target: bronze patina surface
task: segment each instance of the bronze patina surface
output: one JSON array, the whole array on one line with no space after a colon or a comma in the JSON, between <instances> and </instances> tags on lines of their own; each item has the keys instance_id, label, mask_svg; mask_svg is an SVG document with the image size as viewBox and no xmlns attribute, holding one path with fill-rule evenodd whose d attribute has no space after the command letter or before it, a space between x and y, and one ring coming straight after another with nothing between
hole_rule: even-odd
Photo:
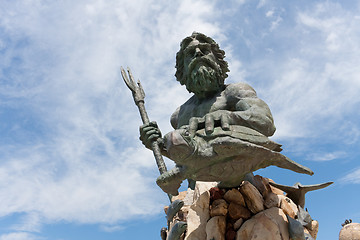
<instances>
[{"instance_id":1,"label":"bronze patina surface","mask_svg":"<svg viewBox=\"0 0 360 240\"><path fill-rule=\"evenodd\" d=\"M166 192L175 195L179 194L177 190L184 179L188 179L196 181L219 181L222 187L231 187L239 185L246 174L261 168L273 165L300 173L312 175L314 173L310 169L295 162L280 153L281 145L269 139L275 132L274 120L267 104L258 97L254 89L245 83L224 84L225 80L229 71L227 63L224 59L225 53L213 39L203 34L195 32L182 41L176 57L176 78L190 92L195 94L176 110L171 117L171 123L175 130L162 137L159 129L155 122L145 124L140 127L140 138L145 146L150 148L154 141L159 144L162 154L173 160L176 164L175 168L161 174L157 180L157 184Z\"/></svg>"}]
</instances>

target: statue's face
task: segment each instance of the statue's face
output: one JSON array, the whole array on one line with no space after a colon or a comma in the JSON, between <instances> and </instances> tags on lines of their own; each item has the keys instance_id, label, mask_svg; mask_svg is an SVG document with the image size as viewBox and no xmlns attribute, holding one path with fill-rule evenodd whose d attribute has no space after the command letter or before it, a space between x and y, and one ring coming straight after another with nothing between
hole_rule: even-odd
<instances>
[{"instance_id":1,"label":"statue's face","mask_svg":"<svg viewBox=\"0 0 360 240\"><path fill-rule=\"evenodd\" d=\"M220 75L221 69L209 43L202 42L195 38L188 45L184 50L184 68L183 70L186 77L186 81L185 84L188 90L196 95L200 98L204 98L210 96L220 90L223 85L220 80Z\"/></svg>"}]
</instances>

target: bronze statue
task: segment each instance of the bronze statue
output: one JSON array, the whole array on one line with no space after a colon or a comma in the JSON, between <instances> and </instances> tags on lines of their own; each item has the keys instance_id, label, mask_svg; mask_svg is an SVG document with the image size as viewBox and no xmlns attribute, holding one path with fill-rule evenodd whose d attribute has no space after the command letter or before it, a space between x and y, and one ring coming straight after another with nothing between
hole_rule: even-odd
<instances>
[{"instance_id":1,"label":"bronze statue","mask_svg":"<svg viewBox=\"0 0 360 240\"><path fill-rule=\"evenodd\" d=\"M174 112L171 117L171 124L175 130L167 134L162 138L161 133L155 122L146 123L140 127L140 138L145 146L149 149L156 142L159 146L162 154L176 162L176 166L172 170L162 173L157 180L157 184L166 192L173 195L178 195L177 190L184 179L199 181L219 181L221 187L229 187L238 186L247 173L272 165L311 175L314 174L311 170L291 160L280 153L281 145L269 139L275 132L275 128L273 118L269 108L265 102L258 98L254 89L246 83L224 84L225 80L229 71L227 63L224 59L225 53L213 39L203 34L195 32L182 41L176 57L176 79L194 95Z\"/></svg>"}]
</instances>

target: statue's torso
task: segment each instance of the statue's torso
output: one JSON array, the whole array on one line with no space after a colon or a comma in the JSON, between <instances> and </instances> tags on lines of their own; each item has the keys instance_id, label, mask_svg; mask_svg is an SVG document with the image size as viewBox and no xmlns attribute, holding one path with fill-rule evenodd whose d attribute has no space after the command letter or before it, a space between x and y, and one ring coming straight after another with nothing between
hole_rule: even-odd
<instances>
[{"instance_id":1,"label":"statue's torso","mask_svg":"<svg viewBox=\"0 0 360 240\"><path fill-rule=\"evenodd\" d=\"M173 121L177 122L177 125L172 127L179 128L184 125L188 125L190 118L195 117L203 117L208 113L213 112L219 110L223 110L227 109L227 103L226 98L224 95L224 91L217 94L211 98L200 101L196 96L191 97L190 99L179 108L177 110L172 116L172 123Z\"/></svg>"},{"instance_id":2,"label":"statue's torso","mask_svg":"<svg viewBox=\"0 0 360 240\"><path fill-rule=\"evenodd\" d=\"M176 129L189 124L190 118L195 117L204 117L207 113L214 112L220 110L224 110L235 111L236 106L235 106L239 99L246 96L241 94L242 91L246 92L248 85L243 83L239 83L237 84L232 84L228 85L225 89L217 93L212 97L205 99L200 100L194 95L174 112L171 119L172 126Z\"/></svg>"}]
</instances>

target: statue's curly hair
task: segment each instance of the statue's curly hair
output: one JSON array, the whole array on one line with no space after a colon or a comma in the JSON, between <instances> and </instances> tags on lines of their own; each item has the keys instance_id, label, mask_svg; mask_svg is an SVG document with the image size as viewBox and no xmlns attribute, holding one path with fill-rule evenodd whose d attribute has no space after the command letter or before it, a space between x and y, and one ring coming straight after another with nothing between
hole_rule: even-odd
<instances>
[{"instance_id":1,"label":"statue's curly hair","mask_svg":"<svg viewBox=\"0 0 360 240\"><path fill-rule=\"evenodd\" d=\"M224 60L225 56L225 51L221 50L219 46L212 38L205 35L201 33L195 32L193 32L192 35L183 39L180 45L180 49L176 55L176 69L177 69L175 74L177 81L178 81L183 85L184 85L186 81L186 77L183 73L184 63L184 53L183 53L185 49L190 43L192 41L195 39L199 40L199 41L208 43L211 45L211 49L213 53L217 60L217 63L220 65L222 81L224 82L225 78L228 76L226 72L229 72L228 63Z\"/></svg>"}]
</instances>

